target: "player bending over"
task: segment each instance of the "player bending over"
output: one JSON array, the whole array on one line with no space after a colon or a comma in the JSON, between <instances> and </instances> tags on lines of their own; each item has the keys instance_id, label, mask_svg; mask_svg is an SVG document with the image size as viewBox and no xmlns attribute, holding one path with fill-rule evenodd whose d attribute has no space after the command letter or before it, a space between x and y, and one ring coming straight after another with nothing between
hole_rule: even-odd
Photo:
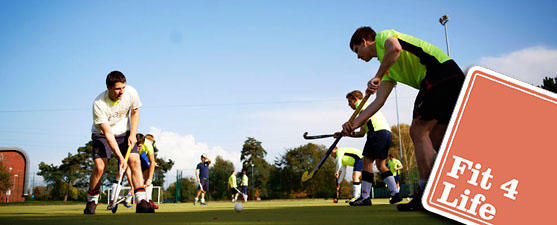
<instances>
[{"instance_id":1,"label":"player bending over","mask_svg":"<svg viewBox=\"0 0 557 225\"><path fill-rule=\"evenodd\" d=\"M154 136L150 134L143 136L143 134L137 134L138 145L140 157L141 164L141 168L143 172L143 177L145 185L146 199L154 209L158 209L158 207L152 200L152 196L153 186L152 182L155 169L156 165L154 151Z\"/></svg>"},{"instance_id":2,"label":"player bending over","mask_svg":"<svg viewBox=\"0 0 557 225\"><path fill-rule=\"evenodd\" d=\"M367 133L367 140L366 140L363 152L364 159L362 177L362 193L360 198L350 204L353 206L359 206L372 205L371 200L370 193L374 177L373 171L372 169L374 160L380 172L382 178L387 185L390 192L390 203L394 204L401 201L402 199L399 194L396 184L394 176L386 166L386 161L389 148L392 142L392 136L389 124L381 112L377 112L374 116L370 117L361 127L359 132L349 132L347 136L354 137L364 137ZM357 90L355 90L346 95L347 100L350 107L355 110L361 103L363 96L361 92ZM361 109L365 109L369 106L367 104ZM337 132L335 136L340 135Z\"/></svg>"},{"instance_id":3,"label":"player bending over","mask_svg":"<svg viewBox=\"0 0 557 225\"><path fill-rule=\"evenodd\" d=\"M377 57L380 65L375 75L367 84L367 92L371 94L377 93L375 100L353 121L343 124L343 133L348 134L357 128L365 124L369 118L376 114L383 105L397 81L420 90L414 103L413 118L410 129L410 135L414 144L414 148L420 176L419 185L423 192L433 166L435 155L435 151L439 149L448 124L465 78L464 74L455 62L439 48L427 42L412 36L392 30L386 30L376 33L371 27L360 27L354 33L350 42L350 49L362 60L369 62L373 57ZM396 207L401 211L412 211L424 209L421 203L422 192L420 190L408 204L401 204Z\"/></svg>"},{"instance_id":4,"label":"player bending over","mask_svg":"<svg viewBox=\"0 0 557 225\"><path fill-rule=\"evenodd\" d=\"M353 167L352 181L353 185L353 197L350 201L351 203L360 198L361 192L361 178L363 167L363 156L361 151L355 148L346 147L340 148L335 147L331 153L331 157L336 158L335 162L336 162L335 178L337 179L336 185L337 195L340 189L340 185L343 180L345 176L346 170L348 166Z\"/></svg>"}]
</instances>

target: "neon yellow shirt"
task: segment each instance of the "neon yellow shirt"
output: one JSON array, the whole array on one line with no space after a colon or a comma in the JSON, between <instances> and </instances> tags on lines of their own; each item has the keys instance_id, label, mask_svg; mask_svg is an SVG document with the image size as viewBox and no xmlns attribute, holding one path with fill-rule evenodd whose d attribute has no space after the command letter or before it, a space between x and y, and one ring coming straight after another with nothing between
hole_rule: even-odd
<instances>
[{"instance_id":1,"label":"neon yellow shirt","mask_svg":"<svg viewBox=\"0 0 557 225\"><path fill-rule=\"evenodd\" d=\"M438 65L452 59L447 55L441 49L427 42L412 36L398 32L394 30L386 30L378 33L377 32L376 39L377 58L381 63L386 52L385 45L385 41L390 37L397 38L402 48L400 55L395 63L389 68L388 73L383 76L382 80L386 80L395 82L400 82L420 90L420 85L426 74L426 69L432 66Z\"/></svg>"},{"instance_id":2,"label":"neon yellow shirt","mask_svg":"<svg viewBox=\"0 0 557 225\"><path fill-rule=\"evenodd\" d=\"M381 112L382 111L378 111L372 116L371 116L369 120L371 121L374 131L378 131L384 129L390 131L390 126L385 117ZM369 128L368 127L367 122L361 127L367 132L365 133L369 132ZM364 106L360 112L359 113L367 108L370 102L366 102ZM356 108L358 107L361 102L361 100L357 100L355 104Z\"/></svg>"},{"instance_id":3,"label":"neon yellow shirt","mask_svg":"<svg viewBox=\"0 0 557 225\"><path fill-rule=\"evenodd\" d=\"M236 177L233 173L229 178L229 182L228 180L230 188L237 188L237 182Z\"/></svg>"},{"instance_id":4,"label":"neon yellow shirt","mask_svg":"<svg viewBox=\"0 0 557 225\"><path fill-rule=\"evenodd\" d=\"M241 182L241 186L248 186L248 176L244 174L243 174Z\"/></svg>"},{"instance_id":5,"label":"neon yellow shirt","mask_svg":"<svg viewBox=\"0 0 557 225\"><path fill-rule=\"evenodd\" d=\"M145 139L144 143L141 149L139 149L139 154L142 154L144 152L148 155L154 155L154 151L153 142L148 139Z\"/></svg>"},{"instance_id":6,"label":"neon yellow shirt","mask_svg":"<svg viewBox=\"0 0 557 225\"><path fill-rule=\"evenodd\" d=\"M392 172L393 176L397 176L399 171L394 168L402 166L402 164L398 159L394 158L392 159L394 160L388 160L388 162L387 162L389 166L390 171Z\"/></svg>"}]
</instances>

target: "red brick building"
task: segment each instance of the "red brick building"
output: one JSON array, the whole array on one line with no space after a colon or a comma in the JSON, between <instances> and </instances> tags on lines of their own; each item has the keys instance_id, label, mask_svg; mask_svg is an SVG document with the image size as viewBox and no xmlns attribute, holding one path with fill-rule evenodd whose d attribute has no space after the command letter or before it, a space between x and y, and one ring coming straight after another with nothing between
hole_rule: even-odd
<instances>
[{"instance_id":1,"label":"red brick building","mask_svg":"<svg viewBox=\"0 0 557 225\"><path fill-rule=\"evenodd\" d=\"M11 175L11 180L13 184L9 191L5 193L0 193L0 203L13 202L22 202L25 200L23 196L26 193L29 167L29 159L23 149L15 147L0 147L0 161L3 165L8 171Z\"/></svg>"}]
</instances>

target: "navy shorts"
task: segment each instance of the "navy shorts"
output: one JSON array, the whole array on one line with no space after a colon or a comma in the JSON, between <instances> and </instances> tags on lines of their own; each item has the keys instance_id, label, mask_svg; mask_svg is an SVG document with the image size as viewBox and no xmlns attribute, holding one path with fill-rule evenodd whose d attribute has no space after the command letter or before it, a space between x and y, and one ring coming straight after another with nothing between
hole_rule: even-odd
<instances>
[{"instance_id":1,"label":"navy shorts","mask_svg":"<svg viewBox=\"0 0 557 225\"><path fill-rule=\"evenodd\" d=\"M396 183L400 183L400 175L396 175L395 177L394 175L395 181Z\"/></svg>"},{"instance_id":2,"label":"navy shorts","mask_svg":"<svg viewBox=\"0 0 557 225\"><path fill-rule=\"evenodd\" d=\"M148 156L146 152L142 152L144 153L140 154L141 168L142 171L144 171L150 168L150 164Z\"/></svg>"},{"instance_id":3,"label":"navy shorts","mask_svg":"<svg viewBox=\"0 0 557 225\"><path fill-rule=\"evenodd\" d=\"M390 131L384 129L377 131L370 130L367 134L367 140L364 147L363 154L366 157L374 159L386 159L388 155L388 151L391 145L392 141L392 135Z\"/></svg>"},{"instance_id":4,"label":"navy shorts","mask_svg":"<svg viewBox=\"0 0 557 225\"><path fill-rule=\"evenodd\" d=\"M356 159L353 167L353 171L361 171L359 172L363 171L363 158L358 158L360 159Z\"/></svg>"},{"instance_id":5,"label":"navy shorts","mask_svg":"<svg viewBox=\"0 0 557 225\"><path fill-rule=\"evenodd\" d=\"M450 60L435 67L428 68L426 76L422 82L414 104L413 117L414 119L418 118L426 121L436 119L440 125L447 125L450 119L464 81L465 77L463 72L453 60Z\"/></svg>"},{"instance_id":6,"label":"navy shorts","mask_svg":"<svg viewBox=\"0 0 557 225\"><path fill-rule=\"evenodd\" d=\"M248 186L241 186L242 190L243 195L244 194L248 194L247 193Z\"/></svg>"},{"instance_id":7,"label":"navy shorts","mask_svg":"<svg viewBox=\"0 0 557 225\"><path fill-rule=\"evenodd\" d=\"M93 159L100 158L106 158L111 159L112 150L108 143L104 134L99 134L93 133L91 137L92 139L92 147ZM125 157L128 146L128 138L131 132L127 132L122 134L115 136L116 141L120 149L122 156ZM138 153L137 144L132 148L131 153Z\"/></svg>"},{"instance_id":8,"label":"navy shorts","mask_svg":"<svg viewBox=\"0 0 557 225\"><path fill-rule=\"evenodd\" d=\"M207 179L202 179L200 180L201 184L200 182L200 187L198 187L198 190L201 186L203 189L203 191L207 192L209 188L209 180Z\"/></svg>"}]
</instances>

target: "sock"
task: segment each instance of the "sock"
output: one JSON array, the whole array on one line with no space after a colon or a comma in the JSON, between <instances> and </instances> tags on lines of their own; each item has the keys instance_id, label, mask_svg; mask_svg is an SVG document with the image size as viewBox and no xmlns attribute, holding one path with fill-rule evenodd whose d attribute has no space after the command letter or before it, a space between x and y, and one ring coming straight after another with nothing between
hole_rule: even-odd
<instances>
[{"instance_id":1,"label":"sock","mask_svg":"<svg viewBox=\"0 0 557 225\"><path fill-rule=\"evenodd\" d=\"M195 200L195 202L198 202L199 200L200 199L196 197Z\"/></svg>"},{"instance_id":2,"label":"sock","mask_svg":"<svg viewBox=\"0 0 557 225\"><path fill-rule=\"evenodd\" d=\"M244 201L247 202L248 195L247 197L247 195L243 195Z\"/></svg>"},{"instance_id":3,"label":"sock","mask_svg":"<svg viewBox=\"0 0 557 225\"><path fill-rule=\"evenodd\" d=\"M118 181L115 180L111 187L111 193L110 200L112 201L116 195L120 194L115 192L117 192L117 189L119 185L118 186Z\"/></svg>"},{"instance_id":4,"label":"sock","mask_svg":"<svg viewBox=\"0 0 557 225\"><path fill-rule=\"evenodd\" d=\"M205 199L203 198L201 198L201 202L204 203L205 203Z\"/></svg>"},{"instance_id":5,"label":"sock","mask_svg":"<svg viewBox=\"0 0 557 225\"><path fill-rule=\"evenodd\" d=\"M138 203L142 201L142 200L146 200L146 195L145 188L137 188L135 189L134 189L136 200Z\"/></svg>"},{"instance_id":6,"label":"sock","mask_svg":"<svg viewBox=\"0 0 557 225\"><path fill-rule=\"evenodd\" d=\"M234 201L237 201L238 195L236 194L234 198Z\"/></svg>"},{"instance_id":7,"label":"sock","mask_svg":"<svg viewBox=\"0 0 557 225\"><path fill-rule=\"evenodd\" d=\"M361 193L361 197L365 199L370 197L370 194L373 181L374 174L366 171L363 171L362 176L362 184Z\"/></svg>"},{"instance_id":8,"label":"sock","mask_svg":"<svg viewBox=\"0 0 557 225\"><path fill-rule=\"evenodd\" d=\"M356 200L357 199L360 197L361 193L361 183L359 182L353 182L353 196Z\"/></svg>"},{"instance_id":9,"label":"sock","mask_svg":"<svg viewBox=\"0 0 557 225\"><path fill-rule=\"evenodd\" d=\"M125 201L129 204L131 204L132 199L133 195L133 190L130 190L127 195L126 198L126 200Z\"/></svg>"},{"instance_id":10,"label":"sock","mask_svg":"<svg viewBox=\"0 0 557 225\"><path fill-rule=\"evenodd\" d=\"M99 194L99 190L97 189L95 190L89 190L87 196L87 201L89 202L93 202L94 200L95 204L98 204Z\"/></svg>"},{"instance_id":11,"label":"sock","mask_svg":"<svg viewBox=\"0 0 557 225\"><path fill-rule=\"evenodd\" d=\"M426 190L425 189L425 185L426 187L427 181L429 179L420 178L419 181L419 186L422 191Z\"/></svg>"},{"instance_id":12,"label":"sock","mask_svg":"<svg viewBox=\"0 0 557 225\"><path fill-rule=\"evenodd\" d=\"M393 196L397 193L398 193L398 190L395 179L391 171L389 171L381 173L381 176L386 184L390 192L390 195Z\"/></svg>"},{"instance_id":13,"label":"sock","mask_svg":"<svg viewBox=\"0 0 557 225\"><path fill-rule=\"evenodd\" d=\"M146 192L146 199L147 201L152 200L152 196L153 186L152 184L148 186L147 186L145 190Z\"/></svg>"}]
</instances>

